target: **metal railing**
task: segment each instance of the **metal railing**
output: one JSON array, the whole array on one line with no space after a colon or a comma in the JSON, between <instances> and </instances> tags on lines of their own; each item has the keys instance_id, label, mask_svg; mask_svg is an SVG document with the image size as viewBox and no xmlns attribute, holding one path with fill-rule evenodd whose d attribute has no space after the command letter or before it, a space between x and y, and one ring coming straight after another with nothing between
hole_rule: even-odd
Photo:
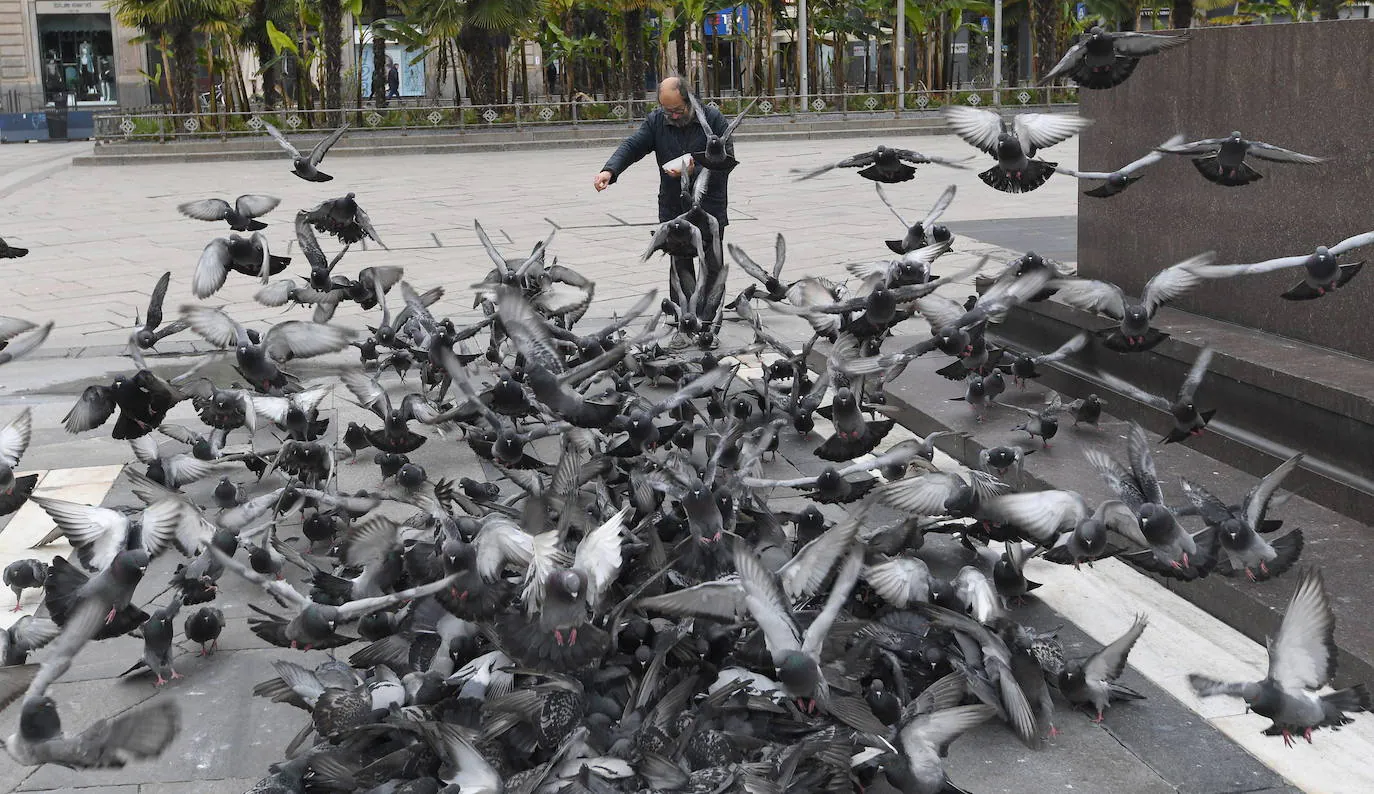
<instances>
[{"instance_id":1,"label":"metal railing","mask_svg":"<svg viewBox=\"0 0 1374 794\"><path fill-rule=\"evenodd\" d=\"M652 99L593 99L582 101L539 101L491 105L436 104L378 108L367 106L331 111L297 109L175 114L143 109L102 112L95 115L95 136L99 143L164 141L194 139L225 139L263 134L266 121L288 134L324 134L335 126L332 120L340 113L354 128L407 134L428 131L466 132L587 125L629 125L641 120L658 105ZM711 98L707 103L731 117L754 100L749 117L823 120L885 115L900 118L929 114L947 105L1022 107L1070 105L1077 103L1077 89L1057 86L935 91L908 90L900 108L896 92L859 92L812 94L804 104L796 94L749 97L730 96Z\"/></svg>"}]
</instances>

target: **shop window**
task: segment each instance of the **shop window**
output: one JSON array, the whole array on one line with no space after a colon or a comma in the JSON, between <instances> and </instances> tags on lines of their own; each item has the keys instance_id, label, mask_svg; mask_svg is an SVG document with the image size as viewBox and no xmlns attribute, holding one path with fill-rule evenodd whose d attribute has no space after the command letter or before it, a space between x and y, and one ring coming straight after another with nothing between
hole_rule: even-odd
<instances>
[{"instance_id":1,"label":"shop window","mask_svg":"<svg viewBox=\"0 0 1374 794\"><path fill-rule=\"evenodd\" d=\"M116 102L115 60L111 21L109 14L39 14L37 18L45 101L51 104L64 95L68 105Z\"/></svg>"}]
</instances>

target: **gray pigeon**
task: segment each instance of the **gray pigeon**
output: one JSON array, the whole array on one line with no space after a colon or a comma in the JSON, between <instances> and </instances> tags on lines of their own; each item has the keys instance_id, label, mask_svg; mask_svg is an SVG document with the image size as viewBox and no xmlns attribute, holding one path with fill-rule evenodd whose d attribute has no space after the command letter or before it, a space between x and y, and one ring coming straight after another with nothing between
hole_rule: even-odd
<instances>
[{"instance_id":1,"label":"gray pigeon","mask_svg":"<svg viewBox=\"0 0 1374 794\"><path fill-rule=\"evenodd\" d=\"M875 188L879 197L892 213L906 228L906 232L901 240L885 240L887 247L896 254L901 255L923 248L933 243L944 243L952 240L952 236L948 228L937 223L954 199L956 191L956 185L949 185L938 198L932 208L920 221L909 223L898 211L888 198L880 182L875 182Z\"/></svg>"},{"instance_id":2,"label":"gray pigeon","mask_svg":"<svg viewBox=\"0 0 1374 794\"><path fill-rule=\"evenodd\" d=\"M1260 535L1264 529L1266 512L1281 482L1296 468L1303 457L1303 453L1296 453L1259 481L1247 494L1238 511L1234 510L1203 487L1185 478L1181 478L1182 490L1207 525L1218 531L1220 548L1225 552L1228 564L1217 567L1220 572L1230 575L1242 573L1251 581L1263 581L1284 573L1295 563L1303 547L1303 535L1300 529L1289 532L1271 542Z\"/></svg>"},{"instance_id":3,"label":"gray pigeon","mask_svg":"<svg viewBox=\"0 0 1374 794\"><path fill-rule=\"evenodd\" d=\"M0 239L0 259L17 258L25 256L29 253L29 249L20 247L12 246L7 243L2 239Z\"/></svg>"},{"instance_id":4,"label":"gray pigeon","mask_svg":"<svg viewBox=\"0 0 1374 794\"><path fill-rule=\"evenodd\" d=\"M1139 300L1132 299L1118 286L1108 282L1086 279L1055 279L1046 288L1057 290L1059 300L1084 311L1095 312L1117 321L1119 326L1097 332L1106 347L1117 352L1145 352L1156 346L1169 335L1151 327L1151 321L1162 306L1178 298L1202 282L1203 278L1198 271L1214 261L1214 252L1207 252L1169 266L1153 276L1146 284Z\"/></svg>"},{"instance_id":5,"label":"gray pigeon","mask_svg":"<svg viewBox=\"0 0 1374 794\"><path fill-rule=\"evenodd\" d=\"M1091 120L1073 114L1019 113L1008 122L998 112L959 105L951 105L944 108L944 113L955 133L967 143L997 159L995 166L979 174L979 178L986 184L1002 192L1021 193L1033 191L1043 185L1055 173L1058 163L1035 159L1037 152L1069 139L1091 124Z\"/></svg>"},{"instance_id":6,"label":"gray pigeon","mask_svg":"<svg viewBox=\"0 0 1374 794\"><path fill-rule=\"evenodd\" d=\"M1099 198L1107 198L1123 192L1132 184L1140 179L1136 172L1161 160L1164 156L1159 150L1152 150L1151 152L1113 172L1097 172L1079 171L1063 167L1057 168L1058 172L1083 180L1102 180L1102 184L1090 190L1084 191L1084 195ZM1183 142L1183 135L1176 135L1165 142L1162 146L1172 146Z\"/></svg>"},{"instance_id":7,"label":"gray pigeon","mask_svg":"<svg viewBox=\"0 0 1374 794\"><path fill-rule=\"evenodd\" d=\"M278 256L271 253L269 244L263 233L255 231L248 238L232 232L227 237L217 238L206 245L202 252L192 279L192 290L196 297L203 299L212 295L222 287L230 270L260 278L263 284L267 284L269 276L278 274L291 262L290 257Z\"/></svg>"},{"instance_id":8,"label":"gray pigeon","mask_svg":"<svg viewBox=\"0 0 1374 794\"><path fill-rule=\"evenodd\" d=\"M1080 706L1089 705L1096 709L1095 723L1103 722L1103 712L1112 700L1131 699L1142 699L1142 695L1116 682L1124 670L1129 652L1147 625L1147 617L1139 614L1130 628L1124 635L1085 660L1067 661L1056 682L1061 692L1071 703Z\"/></svg>"},{"instance_id":9,"label":"gray pigeon","mask_svg":"<svg viewBox=\"0 0 1374 794\"><path fill-rule=\"evenodd\" d=\"M1198 275L1208 278L1219 278L1248 275L1258 275L1300 266L1304 268L1303 280L1280 296L1288 301L1309 300L1321 297L1348 283L1363 267L1364 261L1342 264L1336 258L1354 249L1374 244L1374 231L1349 237L1330 247L1318 246L1314 253L1266 260L1259 263L1209 266L1195 270Z\"/></svg>"},{"instance_id":10,"label":"gray pigeon","mask_svg":"<svg viewBox=\"0 0 1374 794\"><path fill-rule=\"evenodd\" d=\"M156 677L155 686L161 686L169 681L183 677L172 667L172 661L175 654L173 643L174 629L174 620L182 604L181 598L177 596L171 599L167 605L156 610L142 626L144 648L141 660L125 671L121 676L145 667L153 671Z\"/></svg>"},{"instance_id":11,"label":"gray pigeon","mask_svg":"<svg viewBox=\"0 0 1374 794\"><path fill-rule=\"evenodd\" d=\"M1190 684L1199 696L1226 695L1241 697L1250 710L1271 720L1273 724L1263 732L1267 735L1281 735L1286 745L1293 745L1293 734L1301 734L1310 744L1312 731L1322 727L1338 727L1352 721L1346 714L1371 710L1370 694L1363 683L1324 694L1316 693L1334 679L1336 665L1335 618L1320 572L1314 570L1305 575L1289 603L1276 637L1267 640L1269 666L1266 677L1259 682L1229 683L1196 674L1189 675Z\"/></svg>"},{"instance_id":12,"label":"gray pigeon","mask_svg":"<svg viewBox=\"0 0 1374 794\"><path fill-rule=\"evenodd\" d=\"M939 794L953 790L944 770L942 759L951 743L963 733L995 716L997 712L993 706L980 704L953 707L915 716L901 726L898 736L901 753L900 762L880 766L888 783L904 794Z\"/></svg>"},{"instance_id":13,"label":"gray pigeon","mask_svg":"<svg viewBox=\"0 0 1374 794\"><path fill-rule=\"evenodd\" d=\"M226 221L233 231L255 231L265 228L267 225L255 219L273 210L280 202L279 198L265 195L245 194L239 196L232 205L223 199L212 198L183 203L178 206L178 210L184 215L202 221Z\"/></svg>"},{"instance_id":14,"label":"gray pigeon","mask_svg":"<svg viewBox=\"0 0 1374 794\"><path fill-rule=\"evenodd\" d=\"M264 127L277 144L292 157L294 175L304 180L314 182L324 182L332 180L332 176L319 171L317 167L328 151L340 138L349 126L345 124L315 145L308 156L302 155L272 124L264 122Z\"/></svg>"},{"instance_id":15,"label":"gray pigeon","mask_svg":"<svg viewBox=\"0 0 1374 794\"><path fill-rule=\"evenodd\" d=\"M336 326L300 321L289 321L277 324L262 335L260 343L253 342L250 332L220 309L201 305L182 307L182 314L194 331L212 344L235 350L238 370L256 388L270 393L275 389L278 393L288 385L289 379L278 366L292 360L337 352L348 346L348 340L355 332Z\"/></svg>"},{"instance_id":16,"label":"gray pigeon","mask_svg":"<svg viewBox=\"0 0 1374 794\"><path fill-rule=\"evenodd\" d=\"M1245 163L1247 154L1268 161L1310 165L1324 162L1325 158L1304 154L1263 142L1244 139L1239 131L1234 131L1227 137L1202 140L1158 147L1157 151L1190 157L1195 167L1208 181L1228 187L1247 185L1260 179L1264 176Z\"/></svg>"},{"instance_id":17,"label":"gray pigeon","mask_svg":"<svg viewBox=\"0 0 1374 794\"><path fill-rule=\"evenodd\" d=\"M164 699L138 706L115 717L98 721L76 736L64 735L55 700L43 696L24 700L17 731L6 739L6 748L15 761L24 766L35 766L48 763L80 769L99 768L120 768L130 761L157 758L177 736L180 726L180 710L176 700Z\"/></svg>"},{"instance_id":18,"label":"gray pigeon","mask_svg":"<svg viewBox=\"0 0 1374 794\"><path fill-rule=\"evenodd\" d=\"M308 210L303 210L306 219L316 230L333 235L345 244L359 243L366 236L384 247L368 215L356 202L356 193L348 192L344 196L326 200Z\"/></svg>"},{"instance_id":19,"label":"gray pigeon","mask_svg":"<svg viewBox=\"0 0 1374 794\"><path fill-rule=\"evenodd\" d=\"M17 560L5 567L3 574L3 582L16 594L16 604L12 611L21 611L22 594L24 589L35 588L41 589L44 585L48 569L48 565L36 559L29 558Z\"/></svg>"},{"instance_id":20,"label":"gray pigeon","mask_svg":"<svg viewBox=\"0 0 1374 794\"><path fill-rule=\"evenodd\" d=\"M1144 33L1132 31L1106 31L1095 24L1072 46L1063 57L1043 78L1042 84L1047 84L1065 74L1084 88L1100 90L1114 87L1122 83L1133 73L1141 58L1181 46L1189 40L1189 32L1185 30L1175 34Z\"/></svg>"}]
</instances>

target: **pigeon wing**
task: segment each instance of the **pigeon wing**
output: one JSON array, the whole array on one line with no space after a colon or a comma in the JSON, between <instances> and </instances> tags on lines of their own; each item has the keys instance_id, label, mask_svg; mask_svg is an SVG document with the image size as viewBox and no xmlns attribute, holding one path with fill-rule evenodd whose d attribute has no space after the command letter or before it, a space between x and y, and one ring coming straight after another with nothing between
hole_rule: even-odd
<instances>
[{"instance_id":1,"label":"pigeon wing","mask_svg":"<svg viewBox=\"0 0 1374 794\"><path fill-rule=\"evenodd\" d=\"M1278 162L1306 164L1317 164L1325 161L1325 158L1304 154L1270 144L1251 140L1247 153L1261 159Z\"/></svg>"},{"instance_id":2,"label":"pigeon wing","mask_svg":"<svg viewBox=\"0 0 1374 794\"><path fill-rule=\"evenodd\" d=\"M216 198L211 198L179 204L177 209L185 216L204 221L217 221L225 218L230 209L230 205L222 199Z\"/></svg>"},{"instance_id":3,"label":"pigeon wing","mask_svg":"<svg viewBox=\"0 0 1374 794\"><path fill-rule=\"evenodd\" d=\"M1243 504L1244 517L1249 526L1256 529L1260 528L1270 502L1283 480L1296 469L1305 455L1299 452L1286 460L1258 482L1246 495Z\"/></svg>"},{"instance_id":4,"label":"pigeon wing","mask_svg":"<svg viewBox=\"0 0 1374 794\"><path fill-rule=\"evenodd\" d=\"M307 211L302 210L297 213L295 220L295 232L299 248L312 269L328 270L329 266L326 257L319 244Z\"/></svg>"},{"instance_id":5,"label":"pigeon wing","mask_svg":"<svg viewBox=\"0 0 1374 794\"><path fill-rule=\"evenodd\" d=\"M1374 244L1374 231L1373 231L1349 237L1329 249L1329 253L1334 256L1338 256L1354 249Z\"/></svg>"},{"instance_id":6,"label":"pigeon wing","mask_svg":"<svg viewBox=\"0 0 1374 794\"><path fill-rule=\"evenodd\" d=\"M317 166L321 162L325 155L337 142L348 128L346 123L315 145L311 152L309 161L311 165Z\"/></svg>"},{"instance_id":7,"label":"pigeon wing","mask_svg":"<svg viewBox=\"0 0 1374 794\"><path fill-rule=\"evenodd\" d=\"M1116 55L1130 57L1140 57L1150 55L1181 46L1189 41L1189 35L1185 30L1182 34L1168 35L1131 32L1117 32L1109 34Z\"/></svg>"},{"instance_id":8,"label":"pigeon wing","mask_svg":"<svg viewBox=\"0 0 1374 794\"><path fill-rule=\"evenodd\" d=\"M1003 123L997 112L962 106L947 106L944 110L944 114L957 135L972 146L990 154L995 154L995 147L999 136L1003 129Z\"/></svg>"},{"instance_id":9,"label":"pigeon wing","mask_svg":"<svg viewBox=\"0 0 1374 794\"><path fill-rule=\"evenodd\" d=\"M17 467L30 442L32 425L31 408L25 407L18 415L0 430L0 460L12 468Z\"/></svg>"},{"instance_id":10,"label":"pigeon wing","mask_svg":"<svg viewBox=\"0 0 1374 794\"><path fill-rule=\"evenodd\" d=\"M1213 264L1216 252L1207 252L1190 258L1162 270L1149 280L1145 286L1141 296L1142 302L1149 316L1153 317L1160 306L1176 299L1200 283L1202 279L1194 270Z\"/></svg>"},{"instance_id":11,"label":"pigeon wing","mask_svg":"<svg viewBox=\"0 0 1374 794\"><path fill-rule=\"evenodd\" d=\"M1315 690L1325 685L1334 677L1336 662L1334 635L1335 616L1326 593L1320 571L1313 570L1304 576L1290 601L1276 637L1268 643L1269 655L1269 677L1285 689L1300 689Z\"/></svg>"},{"instance_id":12,"label":"pigeon wing","mask_svg":"<svg viewBox=\"0 0 1374 794\"><path fill-rule=\"evenodd\" d=\"M268 133L279 146L294 158L299 158L301 155L294 145L289 142L275 126L270 123L264 122L264 126Z\"/></svg>"},{"instance_id":13,"label":"pigeon wing","mask_svg":"<svg viewBox=\"0 0 1374 794\"><path fill-rule=\"evenodd\" d=\"M1179 393L1180 400L1191 400L1202 382L1214 353L1214 348L1206 347L1198 355L1180 388Z\"/></svg>"},{"instance_id":14,"label":"pigeon wing","mask_svg":"<svg viewBox=\"0 0 1374 794\"><path fill-rule=\"evenodd\" d=\"M297 358L306 358L336 352L347 347L349 338L354 335L353 330L335 326L302 321L288 321L272 327L263 338L264 353L279 364Z\"/></svg>"},{"instance_id":15,"label":"pigeon wing","mask_svg":"<svg viewBox=\"0 0 1374 794\"><path fill-rule=\"evenodd\" d=\"M1061 59L1044 77L1041 82L1045 84L1073 70L1082 60L1086 52L1086 36L1071 46Z\"/></svg>"},{"instance_id":16,"label":"pigeon wing","mask_svg":"<svg viewBox=\"0 0 1374 794\"><path fill-rule=\"evenodd\" d=\"M266 214L277 207L281 199L271 196L256 194L243 194L236 199L235 208L239 214L249 218L255 218Z\"/></svg>"},{"instance_id":17,"label":"pigeon wing","mask_svg":"<svg viewBox=\"0 0 1374 794\"><path fill-rule=\"evenodd\" d=\"M774 575L766 570L753 551L742 544L735 547L734 558L748 610L763 631L767 647L775 661L779 661L787 651L800 651L802 647L802 635L791 613L790 605Z\"/></svg>"},{"instance_id":18,"label":"pigeon wing","mask_svg":"<svg viewBox=\"0 0 1374 794\"><path fill-rule=\"evenodd\" d=\"M1082 310L1099 313L1120 321L1124 315L1125 297L1120 287L1108 282L1086 279L1061 279L1052 281L1046 286L1057 290L1056 297L1063 302Z\"/></svg>"},{"instance_id":19,"label":"pigeon wing","mask_svg":"<svg viewBox=\"0 0 1374 794\"><path fill-rule=\"evenodd\" d=\"M1037 113L1026 113L1016 115L1013 122L1015 132L1024 150L1029 154L1034 151L1047 148L1073 137L1092 123L1090 119L1072 114L1057 113L1053 114Z\"/></svg>"},{"instance_id":20,"label":"pigeon wing","mask_svg":"<svg viewBox=\"0 0 1374 794\"><path fill-rule=\"evenodd\" d=\"M223 286L231 263L228 240L224 238L217 238L205 246L198 261L192 282L193 292L198 298L207 298Z\"/></svg>"},{"instance_id":21,"label":"pigeon wing","mask_svg":"<svg viewBox=\"0 0 1374 794\"><path fill-rule=\"evenodd\" d=\"M1114 681L1123 673L1129 652L1147 625L1147 616L1141 614L1136 617L1134 622L1127 632L1092 656L1084 665L1084 676L1089 681Z\"/></svg>"},{"instance_id":22,"label":"pigeon wing","mask_svg":"<svg viewBox=\"0 0 1374 794\"><path fill-rule=\"evenodd\" d=\"M622 544L625 521L633 510L633 506L626 506L605 522L587 534L578 544L574 554L573 566L586 576L588 585L585 593L588 604L594 609L619 574L623 562Z\"/></svg>"},{"instance_id":23,"label":"pigeon wing","mask_svg":"<svg viewBox=\"0 0 1374 794\"><path fill-rule=\"evenodd\" d=\"M991 520L1010 524L1027 537L1042 545L1046 545L1055 539L1061 531L1073 528L1090 514L1087 503L1080 494L1071 491L1049 490L1044 491L1001 495L990 500L983 506L983 512Z\"/></svg>"}]
</instances>

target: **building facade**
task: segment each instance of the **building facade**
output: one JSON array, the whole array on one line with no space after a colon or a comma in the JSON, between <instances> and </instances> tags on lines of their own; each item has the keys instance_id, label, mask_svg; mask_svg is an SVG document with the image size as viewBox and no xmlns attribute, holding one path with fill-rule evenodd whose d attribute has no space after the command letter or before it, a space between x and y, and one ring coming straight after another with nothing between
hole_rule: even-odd
<instances>
[{"instance_id":1,"label":"building facade","mask_svg":"<svg viewBox=\"0 0 1374 794\"><path fill-rule=\"evenodd\" d=\"M0 109L10 112L35 112L62 100L70 108L97 110L103 107L146 105L150 99L147 85L139 71L146 69L145 47L129 43L140 31L123 28L107 8L105 0L0 0Z\"/></svg>"}]
</instances>

